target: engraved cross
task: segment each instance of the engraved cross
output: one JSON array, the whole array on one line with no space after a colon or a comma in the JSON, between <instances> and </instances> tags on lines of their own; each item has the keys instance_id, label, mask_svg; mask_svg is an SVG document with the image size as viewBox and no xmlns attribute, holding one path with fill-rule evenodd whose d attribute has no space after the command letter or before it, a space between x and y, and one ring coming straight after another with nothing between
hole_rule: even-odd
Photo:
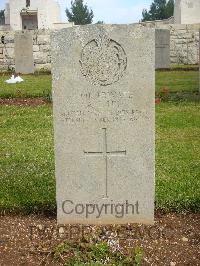
<instances>
[{"instance_id":1,"label":"engraved cross","mask_svg":"<svg viewBox=\"0 0 200 266\"><path fill-rule=\"evenodd\" d=\"M126 156L126 150L122 151L108 151L107 136L107 130L106 128L102 128L103 132L103 151L100 152L84 151L84 154L88 156L99 156L104 158L105 162L105 194L105 198L108 198L108 158L111 156Z\"/></svg>"}]
</instances>

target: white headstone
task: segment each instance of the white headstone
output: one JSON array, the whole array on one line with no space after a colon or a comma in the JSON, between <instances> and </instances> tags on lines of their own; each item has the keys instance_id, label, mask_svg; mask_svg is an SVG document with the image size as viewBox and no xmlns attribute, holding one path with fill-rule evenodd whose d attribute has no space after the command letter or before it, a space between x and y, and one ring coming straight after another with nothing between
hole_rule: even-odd
<instances>
[{"instance_id":1,"label":"white headstone","mask_svg":"<svg viewBox=\"0 0 200 266\"><path fill-rule=\"evenodd\" d=\"M23 32L16 32L15 35L14 40L15 46L14 44L15 56L15 71L18 73L27 74L34 73L34 68L33 49L33 38L31 33L27 31Z\"/></svg>"},{"instance_id":2,"label":"white headstone","mask_svg":"<svg viewBox=\"0 0 200 266\"><path fill-rule=\"evenodd\" d=\"M156 29L155 35L156 43L156 57L155 61L156 69L169 69L170 67L170 31L166 29Z\"/></svg>"},{"instance_id":3,"label":"white headstone","mask_svg":"<svg viewBox=\"0 0 200 266\"><path fill-rule=\"evenodd\" d=\"M55 141L58 223L63 224L119 224L139 222L149 224L154 222L154 134L155 76L155 34L154 30L131 25L91 25L62 30L54 33L52 37L52 63Z\"/></svg>"}]
</instances>

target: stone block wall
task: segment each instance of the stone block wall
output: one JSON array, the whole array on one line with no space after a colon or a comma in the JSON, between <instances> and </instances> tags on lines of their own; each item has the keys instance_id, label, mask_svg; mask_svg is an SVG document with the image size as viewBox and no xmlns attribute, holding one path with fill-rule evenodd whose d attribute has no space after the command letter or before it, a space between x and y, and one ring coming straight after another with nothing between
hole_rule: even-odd
<instances>
[{"instance_id":1,"label":"stone block wall","mask_svg":"<svg viewBox=\"0 0 200 266\"><path fill-rule=\"evenodd\" d=\"M172 64L199 64L199 36L200 24L187 25L165 24L157 23L154 22L150 23L141 23L143 26L160 29L170 29L170 60ZM50 39L51 30L38 30L32 31L33 37L33 53L35 68L37 70L51 70L51 62ZM11 31L0 30L0 71L6 71L10 69L14 69L15 65L14 44L14 36L15 32Z\"/></svg>"},{"instance_id":2,"label":"stone block wall","mask_svg":"<svg viewBox=\"0 0 200 266\"><path fill-rule=\"evenodd\" d=\"M14 33L10 31L0 31L0 70L7 70L8 68L10 69L14 67Z\"/></svg>"},{"instance_id":3,"label":"stone block wall","mask_svg":"<svg viewBox=\"0 0 200 266\"><path fill-rule=\"evenodd\" d=\"M171 41L170 46L170 51L171 63L176 64L199 64L199 34L200 24L188 25L177 25L173 24L175 25L169 25Z\"/></svg>"},{"instance_id":4,"label":"stone block wall","mask_svg":"<svg viewBox=\"0 0 200 266\"><path fill-rule=\"evenodd\" d=\"M50 40L50 30L39 30L35 31L32 31L33 39L33 53L35 68L35 70L39 70L50 71L51 69L51 61ZM0 31L0 71L5 71L10 70L15 68L15 64L14 43L14 38L15 32L13 31Z\"/></svg>"},{"instance_id":5,"label":"stone block wall","mask_svg":"<svg viewBox=\"0 0 200 266\"><path fill-rule=\"evenodd\" d=\"M181 25L179 24L166 24L151 22L153 23L142 23L143 26L149 27L153 27L159 29L166 29L170 30L170 58L171 64L199 64L199 36L200 24Z\"/></svg>"}]
</instances>

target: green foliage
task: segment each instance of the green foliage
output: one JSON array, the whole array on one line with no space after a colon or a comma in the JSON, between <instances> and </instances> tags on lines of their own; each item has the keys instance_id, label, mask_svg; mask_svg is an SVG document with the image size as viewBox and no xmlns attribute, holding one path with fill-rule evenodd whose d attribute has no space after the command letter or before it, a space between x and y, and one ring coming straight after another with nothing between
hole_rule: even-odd
<instances>
[{"instance_id":1,"label":"green foliage","mask_svg":"<svg viewBox=\"0 0 200 266\"><path fill-rule=\"evenodd\" d=\"M92 10L88 8L87 4L85 4L84 5L83 0L75 0L71 2L71 6L70 10L68 9L66 9L66 13L69 22L74 22L76 26L77 25L80 25L91 24L93 20L94 15Z\"/></svg>"},{"instance_id":2,"label":"green foliage","mask_svg":"<svg viewBox=\"0 0 200 266\"><path fill-rule=\"evenodd\" d=\"M142 261L144 254L143 250L139 247L136 247L134 251L135 264L133 265L138 266L142 265Z\"/></svg>"},{"instance_id":3,"label":"green foliage","mask_svg":"<svg viewBox=\"0 0 200 266\"><path fill-rule=\"evenodd\" d=\"M96 245L95 245L91 247L91 257L92 259L98 261L96 262L101 262L101 260L106 259L107 254L109 254L109 248L107 244L105 243L101 243Z\"/></svg>"},{"instance_id":4,"label":"green foliage","mask_svg":"<svg viewBox=\"0 0 200 266\"><path fill-rule=\"evenodd\" d=\"M120 251L116 250L117 251L112 251L106 242L101 242L97 244L93 243L88 244L86 243L81 243L79 244L71 242L65 242L57 246L53 252L55 260L59 261L60 258L62 258L62 262L66 261L65 266L84 265L90 265L97 266L108 265L112 266L119 265L117 266L126 265L133 265L137 266L141 265L143 255L143 251L141 249L137 248L131 251L129 256L124 254Z\"/></svg>"},{"instance_id":5,"label":"green foliage","mask_svg":"<svg viewBox=\"0 0 200 266\"><path fill-rule=\"evenodd\" d=\"M4 11L6 10L0 10L0 25L4 25L5 23L5 16Z\"/></svg>"},{"instance_id":6,"label":"green foliage","mask_svg":"<svg viewBox=\"0 0 200 266\"><path fill-rule=\"evenodd\" d=\"M104 24L104 21L97 21L96 24Z\"/></svg>"},{"instance_id":7,"label":"green foliage","mask_svg":"<svg viewBox=\"0 0 200 266\"><path fill-rule=\"evenodd\" d=\"M172 16L173 16L174 8L174 0L154 0L150 7L150 9L148 12L145 8L142 13L143 18L142 21L148 21L161 20L166 19Z\"/></svg>"},{"instance_id":8,"label":"green foliage","mask_svg":"<svg viewBox=\"0 0 200 266\"><path fill-rule=\"evenodd\" d=\"M52 103L53 99L52 98L52 92L47 89L43 91L43 97L47 102Z\"/></svg>"},{"instance_id":9,"label":"green foliage","mask_svg":"<svg viewBox=\"0 0 200 266\"><path fill-rule=\"evenodd\" d=\"M165 14L166 18L169 18L174 15L174 0L169 0L166 5Z\"/></svg>"}]
</instances>

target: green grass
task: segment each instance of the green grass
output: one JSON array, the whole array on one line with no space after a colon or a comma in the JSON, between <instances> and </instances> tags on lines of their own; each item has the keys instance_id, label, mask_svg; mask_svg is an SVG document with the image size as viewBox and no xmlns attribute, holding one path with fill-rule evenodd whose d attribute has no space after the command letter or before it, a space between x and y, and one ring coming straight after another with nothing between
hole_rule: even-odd
<instances>
[{"instance_id":1,"label":"green grass","mask_svg":"<svg viewBox=\"0 0 200 266\"><path fill-rule=\"evenodd\" d=\"M25 75L21 77L24 79L24 82L15 84L9 84L5 83L5 80L9 79L11 75L0 75L0 98L17 98L46 97L51 93L51 89L52 85L51 84L51 75Z\"/></svg>"},{"instance_id":2,"label":"green grass","mask_svg":"<svg viewBox=\"0 0 200 266\"><path fill-rule=\"evenodd\" d=\"M171 66L171 70L178 70L176 69L181 70L187 69L188 71L188 69L191 70L198 70L199 69L199 65L197 64L191 64L193 65L185 64L172 64Z\"/></svg>"},{"instance_id":3,"label":"green grass","mask_svg":"<svg viewBox=\"0 0 200 266\"><path fill-rule=\"evenodd\" d=\"M111 265L109 266L120 265L133 265L138 266L142 265L143 254L143 250L137 246L135 249L129 247L129 251L128 254L123 254L123 252L118 250L112 250L106 242L101 242L97 243L87 243L67 242L61 243L60 245L56 246L52 253L55 262L66 263L65 265L71 266L75 266L75 265L79 266L83 265L94 266Z\"/></svg>"},{"instance_id":4,"label":"green grass","mask_svg":"<svg viewBox=\"0 0 200 266\"><path fill-rule=\"evenodd\" d=\"M176 104L170 103L164 103L158 106L157 105L156 121L157 131L156 150L156 197L157 207L166 210L189 210L194 211L200 209L200 138L200 104L190 103L180 103Z\"/></svg>"},{"instance_id":5,"label":"green grass","mask_svg":"<svg viewBox=\"0 0 200 266\"><path fill-rule=\"evenodd\" d=\"M23 211L31 212L40 210L47 211L55 210L55 188L54 165L52 116L52 108L50 104L46 106L34 107L1 106L0 115L1 131L0 154L1 159L0 178L0 210ZM200 206L200 122L200 104L191 102L187 103L170 103L166 102L157 106L156 111L156 134L157 138L156 143L156 207L168 211L198 211Z\"/></svg>"},{"instance_id":6,"label":"green grass","mask_svg":"<svg viewBox=\"0 0 200 266\"><path fill-rule=\"evenodd\" d=\"M199 71L175 71L159 72L160 71L156 72L156 92L158 93L162 91L163 89L167 89L168 91L173 93L176 92L186 92L190 93L193 92L197 92L199 89Z\"/></svg>"},{"instance_id":7,"label":"green grass","mask_svg":"<svg viewBox=\"0 0 200 266\"><path fill-rule=\"evenodd\" d=\"M0 75L0 98L14 98L18 97L22 98L35 97L47 97L51 92L51 75L27 75L23 76L25 82L18 84L5 84L5 80L11 76L5 75ZM156 71L156 92L159 94L163 89L167 89L170 93L179 92L186 92L186 91L190 93L198 91L199 81L199 71Z\"/></svg>"},{"instance_id":8,"label":"green grass","mask_svg":"<svg viewBox=\"0 0 200 266\"><path fill-rule=\"evenodd\" d=\"M0 209L8 209L12 210L17 209L28 210L32 211L40 209L46 210L55 208L55 187L54 168L53 145L52 120L52 112L51 107L46 106L35 108L22 108L1 106L0 116L1 120L1 135L0 152L1 156L0 181Z\"/></svg>"}]
</instances>

